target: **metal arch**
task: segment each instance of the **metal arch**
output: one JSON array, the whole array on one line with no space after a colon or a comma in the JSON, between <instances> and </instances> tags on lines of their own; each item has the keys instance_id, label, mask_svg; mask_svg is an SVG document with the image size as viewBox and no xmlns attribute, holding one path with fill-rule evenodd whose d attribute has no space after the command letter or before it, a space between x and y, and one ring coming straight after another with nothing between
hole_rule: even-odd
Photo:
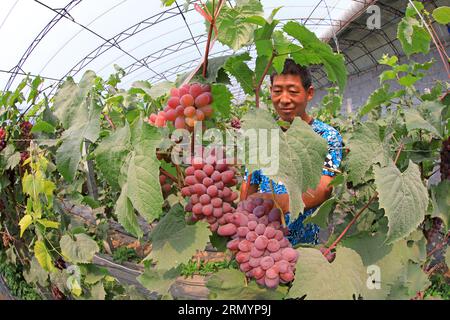
<instances>
[{"instance_id":1,"label":"metal arch","mask_svg":"<svg viewBox=\"0 0 450 320\"><path fill-rule=\"evenodd\" d=\"M181 50L191 47L195 43L200 44L206 42L206 33L198 36L191 38L186 39L152 53L145 57L139 60L143 62L141 63L135 62L124 68L126 73L126 77L133 73L142 68L142 63L143 63L150 64L164 56L168 56L175 53L179 52ZM204 38L204 40L201 39Z\"/></svg>"},{"instance_id":2,"label":"metal arch","mask_svg":"<svg viewBox=\"0 0 450 320\"><path fill-rule=\"evenodd\" d=\"M359 41L347 39L342 38L341 40L340 38L340 42L345 45L348 45L348 47L344 48L343 52L344 51L354 46L356 46L360 48L372 61L375 64L379 63L378 62L365 45L364 43Z\"/></svg>"},{"instance_id":3,"label":"metal arch","mask_svg":"<svg viewBox=\"0 0 450 320\"><path fill-rule=\"evenodd\" d=\"M88 65L93 61L109 50L122 42L143 31L163 21L179 16L180 14L178 11L177 7L173 7L150 17L124 30L113 37L108 41L106 41L98 47L91 52L76 64L60 79L60 83L63 82L66 77L75 75ZM189 9L188 12L193 10L194 9Z\"/></svg>"},{"instance_id":4,"label":"metal arch","mask_svg":"<svg viewBox=\"0 0 450 320\"><path fill-rule=\"evenodd\" d=\"M201 58L202 54L199 48L197 43L194 39L194 37L193 35L190 27L186 20L186 18L184 14L178 4L176 0L175 3L184 21L189 32L200 55Z\"/></svg>"},{"instance_id":5,"label":"metal arch","mask_svg":"<svg viewBox=\"0 0 450 320\"><path fill-rule=\"evenodd\" d=\"M198 65L199 60L197 59L192 59L166 70L160 72L161 75L165 75L167 79L171 76L176 75L180 73L188 70L194 67L197 62ZM210 57L215 57L221 54L225 54L231 52L233 52L232 49L226 49L212 54L211 53ZM147 79L150 83L156 83L161 80L163 80L163 78L162 77L158 77L158 75L153 76Z\"/></svg>"},{"instance_id":6,"label":"metal arch","mask_svg":"<svg viewBox=\"0 0 450 320\"><path fill-rule=\"evenodd\" d=\"M12 74L9 79L5 87L4 91L8 91L13 83L16 77L20 72L24 73L22 68L26 61L34 50L42 40L50 31L64 16L64 15L69 14L69 11L79 4L83 0L73 0L63 8L57 10L62 12L62 14L58 14L44 27L24 53L19 61L16 66L11 69Z\"/></svg>"}]
</instances>

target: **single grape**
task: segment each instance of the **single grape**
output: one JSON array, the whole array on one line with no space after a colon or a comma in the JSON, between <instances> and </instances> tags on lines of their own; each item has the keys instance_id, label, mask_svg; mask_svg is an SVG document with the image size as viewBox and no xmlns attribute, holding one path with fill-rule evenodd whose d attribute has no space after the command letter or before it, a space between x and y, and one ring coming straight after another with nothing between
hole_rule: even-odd
<instances>
[{"instance_id":1,"label":"single grape","mask_svg":"<svg viewBox=\"0 0 450 320\"><path fill-rule=\"evenodd\" d=\"M253 210L253 214L257 217L260 218L265 215L265 207L263 206L258 206Z\"/></svg>"},{"instance_id":2,"label":"single grape","mask_svg":"<svg viewBox=\"0 0 450 320\"><path fill-rule=\"evenodd\" d=\"M237 231L237 235L240 237L245 238L246 236L249 232L249 231L248 227L238 227Z\"/></svg>"},{"instance_id":3,"label":"single grape","mask_svg":"<svg viewBox=\"0 0 450 320\"><path fill-rule=\"evenodd\" d=\"M249 262L250 256L251 255L247 252L244 252L240 251L236 256L236 260L239 264L243 264L244 263Z\"/></svg>"},{"instance_id":4,"label":"single grape","mask_svg":"<svg viewBox=\"0 0 450 320\"><path fill-rule=\"evenodd\" d=\"M281 251L283 259L289 262L292 262L297 260L298 256L298 251L292 248L286 248Z\"/></svg>"},{"instance_id":5,"label":"single grape","mask_svg":"<svg viewBox=\"0 0 450 320\"><path fill-rule=\"evenodd\" d=\"M259 235L263 235L265 231L266 227L264 224L258 224L256 228L255 227L255 232Z\"/></svg>"},{"instance_id":6,"label":"single grape","mask_svg":"<svg viewBox=\"0 0 450 320\"><path fill-rule=\"evenodd\" d=\"M211 185L207 188L207 192L209 196L213 198L217 197L218 193L218 189L215 185Z\"/></svg>"},{"instance_id":7,"label":"single grape","mask_svg":"<svg viewBox=\"0 0 450 320\"><path fill-rule=\"evenodd\" d=\"M250 254L251 256L255 258L258 258L263 256L264 255L264 251L262 250L258 250L255 246L251 249Z\"/></svg>"},{"instance_id":8,"label":"single grape","mask_svg":"<svg viewBox=\"0 0 450 320\"><path fill-rule=\"evenodd\" d=\"M265 250L267 247L269 241L266 236L260 235L255 241L255 247L259 250Z\"/></svg>"},{"instance_id":9,"label":"single grape","mask_svg":"<svg viewBox=\"0 0 450 320\"><path fill-rule=\"evenodd\" d=\"M213 209L212 205L208 204L206 205L204 205L202 210L202 214L206 216L211 216L213 213Z\"/></svg>"},{"instance_id":10,"label":"single grape","mask_svg":"<svg viewBox=\"0 0 450 320\"><path fill-rule=\"evenodd\" d=\"M246 234L246 238L248 241L255 242L255 241L258 237L258 236L255 231L250 231Z\"/></svg>"},{"instance_id":11,"label":"single grape","mask_svg":"<svg viewBox=\"0 0 450 320\"><path fill-rule=\"evenodd\" d=\"M269 222L280 221L281 217L281 213L279 209L278 208L274 208L268 213Z\"/></svg>"},{"instance_id":12,"label":"single grape","mask_svg":"<svg viewBox=\"0 0 450 320\"><path fill-rule=\"evenodd\" d=\"M194 98L189 94L184 94L180 99L180 105L181 105L187 109L189 107L193 107L194 105ZM194 109L195 111L195 108Z\"/></svg>"},{"instance_id":13,"label":"single grape","mask_svg":"<svg viewBox=\"0 0 450 320\"><path fill-rule=\"evenodd\" d=\"M260 263L261 267L263 270L267 270L271 268L274 264L274 261L272 257L268 256L262 258Z\"/></svg>"},{"instance_id":14,"label":"single grape","mask_svg":"<svg viewBox=\"0 0 450 320\"><path fill-rule=\"evenodd\" d=\"M211 197L209 195L205 194L201 195L199 200L202 205L206 205L210 204L211 200ZM212 211L212 207L211 205L211 209ZM278 241L277 242L278 244Z\"/></svg>"},{"instance_id":15,"label":"single grape","mask_svg":"<svg viewBox=\"0 0 450 320\"><path fill-rule=\"evenodd\" d=\"M198 203L193 206L193 211L192 209L193 213L194 213L198 215L202 214L202 210L203 208L202 204Z\"/></svg>"},{"instance_id":16,"label":"single grape","mask_svg":"<svg viewBox=\"0 0 450 320\"><path fill-rule=\"evenodd\" d=\"M206 164L203 169L205 173L209 176L210 176L214 173L214 169L215 170L213 165L209 164Z\"/></svg>"},{"instance_id":17,"label":"single grape","mask_svg":"<svg viewBox=\"0 0 450 320\"><path fill-rule=\"evenodd\" d=\"M218 218L221 218L223 216L223 212L222 208L214 208L213 206L213 215ZM229 224L229 222L225 220L227 224L228 222Z\"/></svg>"},{"instance_id":18,"label":"single grape","mask_svg":"<svg viewBox=\"0 0 450 320\"><path fill-rule=\"evenodd\" d=\"M231 223L228 224L220 226L218 230L218 234L221 236L231 236L235 234L237 230L237 229L235 225Z\"/></svg>"},{"instance_id":19,"label":"single grape","mask_svg":"<svg viewBox=\"0 0 450 320\"><path fill-rule=\"evenodd\" d=\"M194 99L196 98L203 93L203 90L201 85L196 83L194 84L192 84L190 88L189 93Z\"/></svg>"},{"instance_id":20,"label":"single grape","mask_svg":"<svg viewBox=\"0 0 450 320\"><path fill-rule=\"evenodd\" d=\"M271 279L266 276L264 279L265 279L265 286L270 289L274 289L278 287L280 280L279 276L274 279Z\"/></svg>"},{"instance_id":21,"label":"single grape","mask_svg":"<svg viewBox=\"0 0 450 320\"><path fill-rule=\"evenodd\" d=\"M236 239L232 240L227 243L227 247L228 249L233 251L238 250L238 248L240 241L239 239Z\"/></svg>"},{"instance_id":22,"label":"single grape","mask_svg":"<svg viewBox=\"0 0 450 320\"><path fill-rule=\"evenodd\" d=\"M258 224L256 221L249 221L248 226L249 230L254 231Z\"/></svg>"},{"instance_id":23,"label":"single grape","mask_svg":"<svg viewBox=\"0 0 450 320\"><path fill-rule=\"evenodd\" d=\"M212 96L210 93L206 92L198 96L195 100L195 106L198 108L202 108L207 106L211 104L212 100Z\"/></svg>"},{"instance_id":24,"label":"single grape","mask_svg":"<svg viewBox=\"0 0 450 320\"><path fill-rule=\"evenodd\" d=\"M217 198L213 198L211 201L211 205L212 204L214 208L220 208L222 207L222 203L223 203L222 199L215 197Z\"/></svg>"},{"instance_id":25,"label":"single grape","mask_svg":"<svg viewBox=\"0 0 450 320\"><path fill-rule=\"evenodd\" d=\"M260 267L255 267L252 271L252 275L255 279L259 280L257 279L263 279L264 281L265 271Z\"/></svg>"},{"instance_id":26,"label":"single grape","mask_svg":"<svg viewBox=\"0 0 450 320\"><path fill-rule=\"evenodd\" d=\"M276 231L273 227L268 226L265 231L264 233L264 237L265 236L269 239L271 239L275 237Z\"/></svg>"}]
</instances>

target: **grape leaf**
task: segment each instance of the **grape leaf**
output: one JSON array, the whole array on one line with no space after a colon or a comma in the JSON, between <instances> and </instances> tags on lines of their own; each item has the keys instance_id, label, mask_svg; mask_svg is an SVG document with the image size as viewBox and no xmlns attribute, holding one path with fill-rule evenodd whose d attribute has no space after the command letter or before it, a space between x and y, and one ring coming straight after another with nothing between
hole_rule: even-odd
<instances>
[{"instance_id":1,"label":"grape leaf","mask_svg":"<svg viewBox=\"0 0 450 320\"><path fill-rule=\"evenodd\" d=\"M433 207L433 211L431 215L433 217L437 217L443 220L447 230L450 230L450 181L445 180L442 181L436 186L431 187L431 192Z\"/></svg>"},{"instance_id":2,"label":"grape leaf","mask_svg":"<svg viewBox=\"0 0 450 320\"><path fill-rule=\"evenodd\" d=\"M98 282L98 283L92 286L91 291L91 300L105 300L106 296L106 292L104 286L102 282Z\"/></svg>"},{"instance_id":3,"label":"grape leaf","mask_svg":"<svg viewBox=\"0 0 450 320\"><path fill-rule=\"evenodd\" d=\"M365 123L356 129L349 141L349 146L350 152L347 157L348 167L349 172L348 177L348 181L349 181L356 185L363 182L366 172L368 172L372 165L383 160L386 153L382 142L380 138L378 125L373 123Z\"/></svg>"},{"instance_id":4,"label":"grape leaf","mask_svg":"<svg viewBox=\"0 0 450 320\"><path fill-rule=\"evenodd\" d=\"M161 188L159 181L159 173L160 163L156 156L156 150L160 142L160 135L157 129L144 122L140 118L133 123L131 130L131 141L134 149L128 162L127 175L128 192L127 195L134 207L148 222L152 222L160 216L164 200L162 195Z\"/></svg>"},{"instance_id":5,"label":"grape leaf","mask_svg":"<svg viewBox=\"0 0 450 320\"><path fill-rule=\"evenodd\" d=\"M365 105L360 109L359 114L362 116L364 116L375 108L390 103L390 100L394 97L395 93L389 92L389 90L390 86L388 84L384 84L383 86L376 90L372 92L372 93L369 97Z\"/></svg>"},{"instance_id":6,"label":"grape leaf","mask_svg":"<svg viewBox=\"0 0 450 320\"><path fill-rule=\"evenodd\" d=\"M436 8L433 12L432 14L434 19L439 23L445 25L450 23L450 7L446 6L441 6L443 7Z\"/></svg>"},{"instance_id":7,"label":"grape leaf","mask_svg":"<svg viewBox=\"0 0 450 320\"><path fill-rule=\"evenodd\" d=\"M151 238L153 246L152 251L146 260L151 259L157 261L157 266L158 270L168 270L177 266L182 263L187 263L198 250L204 250L209 240L211 233L206 222L198 222L194 225L186 225L184 211L180 205L176 205L162 218L154 230L151 234Z\"/></svg>"},{"instance_id":8,"label":"grape leaf","mask_svg":"<svg viewBox=\"0 0 450 320\"><path fill-rule=\"evenodd\" d=\"M414 230L418 227L420 223L424 220L429 201L428 196L428 192L422 181L418 165L410 161L408 169L402 174L392 161L388 166L381 168L377 166L374 170L375 176L375 182L379 196L380 208L384 209L389 221L389 228L387 242L392 243L406 237Z\"/></svg>"},{"instance_id":9,"label":"grape leaf","mask_svg":"<svg viewBox=\"0 0 450 320\"><path fill-rule=\"evenodd\" d=\"M129 152L131 135L128 123L126 123L125 126L114 132L100 143L93 154L96 160L96 165L110 186L116 190L120 188L118 181L120 170Z\"/></svg>"},{"instance_id":10,"label":"grape leaf","mask_svg":"<svg viewBox=\"0 0 450 320\"><path fill-rule=\"evenodd\" d=\"M126 183L122 188L122 191L116 203L116 207L115 211L118 218L119 223L131 234L140 239L143 235L143 232L139 225L138 220L136 215L132 204L127 195L128 193L128 187Z\"/></svg>"},{"instance_id":11,"label":"grape leaf","mask_svg":"<svg viewBox=\"0 0 450 320\"><path fill-rule=\"evenodd\" d=\"M212 105L211 105L214 111L220 113L223 117L227 118L230 116L231 106L231 100L233 96L227 87L223 84L213 84L212 87L211 91L214 98Z\"/></svg>"},{"instance_id":12,"label":"grape leaf","mask_svg":"<svg viewBox=\"0 0 450 320\"><path fill-rule=\"evenodd\" d=\"M247 150L248 155L261 155L256 159L246 158L246 165L250 172L263 168L263 172L273 180L284 184L290 196L290 210L293 220L297 218L300 212L303 212L304 204L302 200L301 195L309 189L315 189L319 182L321 177L323 163L328 151L326 140L313 131L309 125L299 118L295 119L290 128L286 132L282 132L268 111L258 109L249 112L242 118L242 128L249 133L252 128L261 135L260 129L264 129L269 130L274 129L275 136L279 136L279 145L274 141L267 148L271 153L271 163L267 163L267 156L260 153L262 149L258 144L250 143ZM270 173L265 169L272 165L274 173ZM257 159L256 163L252 162Z\"/></svg>"},{"instance_id":13,"label":"grape leaf","mask_svg":"<svg viewBox=\"0 0 450 320\"><path fill-rule=\"evenodd\" d=\"M27 283L37 283L43 287L47 286L48 282L47 282L49 274L46 270L43 269L36 258L37 257L33 257L31 261L30 268L30 269L22 273Z\"/></svg>"},{"instance_id":14,"label":"grape leaf","mask_svg":"<svg viewBox=\"0 0 450 320\"><path fill-rule=\"evenodd\" d=\"M448 246L446 252L445 257L445 261L448 267L449 265L450 267L450 250Z\"/></svg>"},{"instance_id":15,"label":"grape leaf","mask_svg":"<svg viewBox=\"0 0 450 320\"><path fill-rule=\"evenodd\" d=\"M365 267L375 266L379 271L379 280L375 276L374 278L379 281L380 288L378 289L369 290L368 299L374 299L383 300L388 298L393 287L399 285L400 275L407 275L408 261L420 262L424 259L425 242L420 240L411 245L405 240L390 244L385 244L386 235L382 233L378 233L373 235L369 232L363 232L349 237L342 241L342 246L355 250L362 258Z\"/></svg>"},{"instance_id":16,"label":"grape leaf","mask_svg":"<svg viewBox=\"0 0 450 320\"><path fill-rule=\"evenodd\" d=\"M324 66L329 80L337 83L341 92L343 92L345 88L347 80L347 70L345 66L345 61L343 55L334 53L329 45L319 40L315 34L307 29L306 27L297 22L289 21L291 22L286 23L283 29L286 33L298 40L308 54L308 59L305 61L305 55L300 54L296 55L292 54L293 59L298 63L303 65L316 64L320 61ZM298 57L302 60L297 61Z\"/></svg>"},{"instance_id":17,"label":"grape leaf","mask_svg":"<svg viewBox=\"0 0 450 320\"><path fill-rule=\"evenodd\" d=\"M322 228L327 228L327 224L329 215L332 211L336 202L336 197L335 199L334 197L329 199L322 203L322 204L312 215L307 217L303 222L304 226L305 225L309 223L313 223L317 225Z\"/></svg>"},{"instance_id":18,"label":"grape leaf","mask_svg":"<svg viewBox=\"0 0 450 320\"><path fill-rule=\"evenodd\" d=\"M430 45L431 37L425 28L418 20L412 17L404 17L398 25L397 33L397 37L401 44L405 53L408 57L415 53L422 53L427 54L430 49Z\"/></svg>"},{"instance_id":19,"label":"grape leaf","mask_svg":"<svg viewBox=\"0 0 450 320\"><path fill-rule=\"evenodd\" d=\"M89 237L88 235L84 234L75 234L75 241L68 235L63 236L60 241L61 252L68 261L74 263L90 263L97 252L99 252L99 248L96 242Z\"/></svg>"},{"instance_id":20,"label":"grape leaf","mask_svg":"<svg viewBox=\"0 0 450 320\"><path fill-rule=\"evenodd\" d=\"M206 285L210 292L208 298L211 300L279 300L284 298L287 293L287 288L279 286L276 290L269 290L258 286L254 280L246 285L245 284L245 275L238 270L230 269L224 269L226 270L221 270L211 276Z\"/></svg>"},{"instance_id":21,"label":"grape leaf","mask_svg":"<svg viewBox=\"0 0 450 320\"><path fill-rule=\"evenodd\" d=\"M100 120L101 108L92 96L86 102L79 106L75 117L71 120L70 127L63 134L62 138L63 142L57 151L56 156L56 161L58 170L61 174L68 182L72 182L75 176L82 154L81 150L84 139L94 142L98 139L100 132Z\"/></svg>"},{"instance_id":22,"label":"grape leaf","mask_svg":"<svg viewBox=\"0 0 450 320\"><path fill-rule=\"evenodd\" d=\"M227 5L223 7L217 19L216 23L218 30L218 41L236 51L251 42L255 28L255 25L246 21L247 18L257 15L261 15L264 14L262 4L256 0L244 0L236 4L236 6L232 8ZM206 24L209 30L209 23Z\"/></svg>"},{"instance_id":23,"label":"grape leaf","mask_svg":"<svg viewBox=\"0 0 450 320\"><path fill-rule=\"evenodd\" d=\"M424 119L418 111L414 109L406 109L408 110L403 110L405 117L405 123L408 131L416 130L418 129L425 130L434 134L438 137L442 138L438 131L434 126Z\"/></svg>"},{"instance_id":24,"label":"grape leaf","mask_svg":"<svg viewBox=\"0 0 450 320\"><path fill-rule=\"evenodd\" d=\"M172 285L181 274L181 267L175 268L168 270L155 269L148 267L146 267L143 274L137 278L140 283L151 292L156 292L164 297L169 293L169 290Z\"/></svg>"},{"instance_id":25,"label":"grape leaf","mask_svg":"<svg viewBox=\"0 0 450 320\"><path fill-rule=\"evenodd\" d=\"M54 100L55 115L60 120L65 129L71 128L73 120L76 120L79 109L85 109L86 100L88 95L94 84L97 75L91 71L87 71L83 76L78 86L71 77L65 82L55 95Z\"/></svg>"},{"instance_id":26,"label":"grape leaf","mask_svg":"<svg viewBox=\"0 0 450 320\"><path fill-rule=\"evenodd\" d=\"M52 258L51 257L44 242L42 241L36 241L34 247L34 253L37 260L42 268L46 271L51 273L55 271L56 269L53 264Z\"/></svg>"},{"instance_id":27,"label":"grape leaf","mask_svg":"<svg viewBox=\"0 0 450 320\"><path fill-rule=\"evenodd\" d=\"M254 89L255 85L254 80L254 74L252 70L248 66L244 61L249 61L252 59L248 53L245 53L229 58L225 64L225 70L235 77L246 94L250 95L254 95Z\"/></svg>"},{"instance_id":28,"label":"grape leaf","mask_svg":"<svg viewBox=\"0 0 450 320\"><path fill-rule=\"evenodd\" d=\"M288 294L288 298L300 298L306 295L306 299L311 300L351 300L355 294L356 298L360 295L363 297L367 296L367 290L366 283L367 275L360 256L355 251L343 247L339 247L336 253L336 258L334 262L330 264L320 251L312 248L306 248L298 249L299 253L299 258L296 267L296 277Z\"/></svg>"}]
</instances>

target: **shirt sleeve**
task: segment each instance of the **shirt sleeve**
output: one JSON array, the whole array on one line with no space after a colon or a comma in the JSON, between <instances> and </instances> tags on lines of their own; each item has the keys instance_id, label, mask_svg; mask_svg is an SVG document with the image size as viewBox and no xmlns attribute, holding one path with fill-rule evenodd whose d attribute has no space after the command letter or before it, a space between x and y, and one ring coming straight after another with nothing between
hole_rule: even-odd
<instances>
[{"instance_id":1,"label":"shirt sleeve","mask_svg":"<svg viewBox=\"0 0 450 320\"><path fill-rule=\"evenodd\" d=\"M339 134L337 130L330 130L326 136L326 138L328 145L328 154L324 163L324 167L332 169L337 170L340 166L342 159L342 153L343 143L341 135ZM336 175L335 172L323 169L323 175L334 177Z\"/></svg>"},{"instance_id":2,"label":"shirt sleeve","mask_svg":"<svg viewBox=\"0 0 450 320\"><path fill-rule=\"evenodd\" d=\"M260 185L261 181L261 171L259 170L255 170L252 174L250 182L251 185Z\"/></svg>"}]
</instances>

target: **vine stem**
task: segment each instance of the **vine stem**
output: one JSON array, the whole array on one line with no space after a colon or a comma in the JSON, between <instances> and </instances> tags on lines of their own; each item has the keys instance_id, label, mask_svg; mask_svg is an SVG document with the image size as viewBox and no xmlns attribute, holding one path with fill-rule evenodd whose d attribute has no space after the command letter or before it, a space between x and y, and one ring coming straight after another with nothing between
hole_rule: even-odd
<instances>
[{"instance_id":1,"label":"vine stem","mask_svg":"<svg viewBox=\"0 0 450 320\"><path fill-rule=\"evenodd\" d=\"M206 45L204 61L203 66L203 72L202 74L205 79L207 75L208 62L208 59L211 47L212 35L213 31L215 28L216 20L219 14L223 4L223 0L219 0L216 11L214 8L214 0L212 1L213 9L213 14L211 18L209 31L208 32L208 36ZM207 12L207 8L205 5L204 7Z\"/></svg>"},{"instance_id":2,"label":"vine stem","mask_svg":"<svg viewBox=\"0 0 450 320\"><path fill-rule=\"evenodd\" d=\"M116 127L115 125L111 119L106 113L102 112L102 114L108 122L114 131L115 129L116 131Z\"/></svg>"},{"instance_id":3,"label":"vine stem","mask_svg":"<svg viewBox=\"0 0 450 320\"><path fill-rule=\"evenodd\" d=\"M261 87L268 72L272 64L275 57L276 57L275 52L273 52L271 57L266 67L260 80L259 81L255 90L256 104L256 108L259 108L260 106L260 93Z\"/></svg>"},{"instance_id":4,"label":"vine stem","mask_svg":"<svg viewBox=\"0 0 450 320\"><path fill-rule=\"evenodd\" d=\"M166 169L160 168L161 173L168 177L169 178L173 181L175 182L175 181L179 182L179 179L174 176L165 170Z\"/></svg>"},{"instance_id":5,"label":"vine stem","mask_svg":"<svg viewBox=\"0 0 450 320\"><path fill-rule=\"evenodd\" d=\"M348 225L335 241L333 243L322 255L327 256L339 243L349 230L356 222L365 210L377 199L379 195L377 191L371 198L368 202L357 214ZM398 161L401 153L404 147L404 144L402 143L396 155L395 161L395 165Z\"/></svg>"}]
</instances>

